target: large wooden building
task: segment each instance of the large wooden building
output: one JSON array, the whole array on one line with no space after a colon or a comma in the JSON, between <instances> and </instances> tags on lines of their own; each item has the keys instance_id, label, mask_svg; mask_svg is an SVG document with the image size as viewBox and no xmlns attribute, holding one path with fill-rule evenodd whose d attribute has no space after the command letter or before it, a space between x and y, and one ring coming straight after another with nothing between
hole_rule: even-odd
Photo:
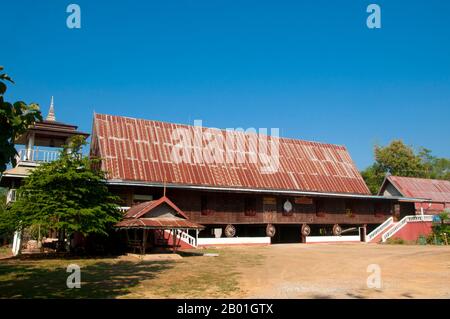
<instances>
[{"instance_id":1,"label":"large wooden building","mask_svg":"<svg viewBox=\"0 0 450 319\"><path fill-rule=\"evenodd\" d=\"M274 171L264 172L258 164L247 159L261 154L256 146L266 136L250 133L236 132L234 137L246 147L237 148L227 143L214 145L219 154L240 155L247 160L241 162L187 161L174 161L171 155L176 144L173 138L175 129L194 135L200 132L202 137L207 132L206 128L101 114L94 114L90 155L101 158L101 168L107 172L109 188L121 197L123 206L127 208L140 203L161 198L165 189L167 195L186 215L190 221L205 226L198 236L203 237L225 236L230 237L271 237L271 242L302 242L306 235L337 235L351 229L362 236L392 216L398 219L414 212L414 200L401 196L372 196L344 146L283 138L268 139L278 143L278 167ZM222 130L213 130L216 140L226 140L228 131ZM198 153L199 144L184 144L187 149ZM208 141L200 139L200 152L208 147Z\"/></svg>"},{"instance_id":2,"label":"large wooden building","mask_svg":"<svg viewBox=\"0 0 450 319\"><path fill-rule=\"evenodd\" d=\"M89 156L101 158L100 168L107 173L107 183L111 191L121 198L122 209L128 213L117 227L122 230L129 242L141 242L142 248L153 247L155 243L176 243L177 247L224 243L273 243L322 241L326 238L341 239L338 235L352 235L353 240L365 241L365 235L370 240L388 223L416 213L417 205L427 201L421 194L402 191L387 193L392 187L387 184L379 196L372 196L344 146L305 141L240 131L222 130L101 114L94 114ZM71 136L81 135L87 138L89 134L78 131L76 126L55 121L53 102L49 114L43 122L37 123L15 142L21 145L16 165L1 175L0 186L8 188L7 202L15 201L15 191L35 167L58 158L58 150ZM141 202L147 210L136 218L132 213ZM174 157L174 149L182 158Z\"/></svg>"}]
</instances>

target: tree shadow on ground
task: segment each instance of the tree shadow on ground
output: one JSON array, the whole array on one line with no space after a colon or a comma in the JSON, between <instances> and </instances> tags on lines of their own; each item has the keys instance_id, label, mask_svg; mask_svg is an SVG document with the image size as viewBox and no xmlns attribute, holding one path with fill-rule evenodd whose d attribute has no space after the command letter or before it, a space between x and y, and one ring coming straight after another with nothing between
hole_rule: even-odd
<instances>
[{"instance_id":1,"label":"tree shadow on ground","mask_svg":"<svg viewBox=\"0 0 450 319\"><path fill-rule=\"evenodd\" d=\"M71 289L67 288L67 278L71 273L66 272L66 266L76 261L66 260L53 267L47 267L38 264L14 262L15 263L0 263L0 298L113 298L125 295L130 293L130 288L137 286L143 281L155 278L159 272L173 267L174 261L141 262L121 261L113 262L101 261L86 265L80 264L81 270L81 288L75 288Z\"/></svg>"},{"instance_id":2,"label":"tree shadow on ground","mask_svg":"<svg viewBox=\"0 0 450 319\"><path fill-rule=\"evenodd\" d=\"M363 295L355 293L346 293L347 296L351 298L358 299L365 299L367 298Z\"/></svg>"}]
</instances>

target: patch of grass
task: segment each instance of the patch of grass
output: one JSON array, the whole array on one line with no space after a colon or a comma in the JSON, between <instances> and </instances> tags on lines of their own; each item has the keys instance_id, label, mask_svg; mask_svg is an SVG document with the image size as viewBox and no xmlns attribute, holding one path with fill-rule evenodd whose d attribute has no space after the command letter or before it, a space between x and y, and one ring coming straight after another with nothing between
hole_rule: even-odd
<instances>
[{"instance_id":1,"label":"patch of grass","mask_svg":"<svg viewBox=\"0 0 450 319\"><path fill-rule=\"evenodd\" d=\"M0 257L6 257L11 255L11 249L7 246L0 246Z\"/></svg>"},{"instance_id":2,"label":"patch of grass","mask_svg":"<svg viewBox=\"0 0 450 319\"><path fill-rule=\"evenodd\" d=\"M144 282L145 290L138 287L134 289L134 296L147 297L170 298L225 298L230 297L240 292L239 281L240 276L239 267L252 267L260 264L263 260L263 256L253 252L236 250L229 248L222 249L208 249L208 253L218 253L219 257L193 257L185 258L169 271L163 273L156 278ZM151 295L144 295L149 292Z\"/></svg>"},{"instance_id":3,"label":"patch of grass","mask_svg":"<svg viewBox=\"0 0 450 319\"><path fill-rule=\"evenodd\" d=\"M0 298L114 298L129 293L131 288L137 285L142 281L153 277L159 272L171 267L170 262L137 263L112 259L78 259L24 260L14 259L0 262ZM69 289L66 284L67 278L70 274L66 271L68 264L78 264L81 268L81 289Z\"/></svg>"},{"instance_id":4,"label":"patch of grass","mask_svg":"<svg viewBox=\"0 0 450 319\"><path fill-rule=\"evenodd\" d=\"M406 241L400 238L389 238L386 240L386 244L396 244L401 245L406 244Z\"/></svg>"},{"instance_id":5,"label":"patch of grass","mask_svg":"<svg viewBox=\"0 0 450 319\"><path fill-rule=\"evenodd\" d=\"M45 259L27 258L0 260L0 298L101 298L138 297L205 298L230 297L240 292L239 283L239 267L251 267L259 265L263 260L263 256L257 250L221 249L215 249L201 250L201 252L218 253L219 257L191 256L178 261L129 261L117 258L62 258L58 257ZM68 264L78 264L81 268L81 289L68 289L66 285L67 277L71 274L66 271Z\"/></svg>"}]
</instances>

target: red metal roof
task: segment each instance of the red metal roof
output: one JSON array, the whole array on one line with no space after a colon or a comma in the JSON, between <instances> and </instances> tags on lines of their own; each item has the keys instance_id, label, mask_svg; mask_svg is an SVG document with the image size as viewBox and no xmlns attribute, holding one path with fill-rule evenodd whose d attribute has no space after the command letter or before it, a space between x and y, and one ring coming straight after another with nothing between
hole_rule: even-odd
<instances>
[{"instance_id":1,"label":"red metal roof","mask_svg":"<svg viewBox=\"0 0 450 319\"><path fill-rule=\"evenodd\" d=\"M276 139L279 143L279 169L272 173L263 173L257 164L246 161L242 163L226 163L218 164L174 163L171 158L171 151L175 144L171 137L174 129L186 129L193 134L197 129L192 126L101 114L95 114L91 150L91 154L102 158L102 169L108 173L108 179L113 180L133 181L187 185L260 189L311 191L370 195L369 190L344 146L283 138ZM248 145L249 149L245 156L259 154L251 141ZM248 133L235 133L238 138L250 138ZM216 130L225 140L225 130ZM263 135L257 135L258 143ZM203 148L208 143L203 140Z\"/></svg>"},{"instance_id":2,"label":"red metal roof","mask_svg":"<svg viewBox=\"0 0 450 319\"><path fill-rule=\"evenodd\" d=\"M152 210L161 204L164 203L168 204L171 207L182 217L187 219L188 217L171 201L166 197L164 196L160 198L161 199L150 201L144 202L140 204L134 206L130 208L125 216L125 218L139 218Z\"/></svg>"},{"instance_id":3,"label":"red metal roof","mask_svg":"<svg viewBox=\"0 0 450 319\"><path fill-rule=\"evenodd\" d=\"M406 177L392 176L388 176L387 180L391 182L403 196L408 197L429 199L435 202L445 202L450 203L450 181L419 178Z\"/></svg>"},{"instance_id":4,"label":"red metal roof","mask_svg":"<svg viewBox=\"0 0 450 319\"><path fill-rule=\"evenodd\" d=\"M188 220L188 217L171 201L165 196L164 196L157 200L149 201L131 207L127 212L123 220L117 223L114 227L123 228L141 228L164 229L172 229L176 228L187 229L200 229L205 227ZM173 209L175 213L172 218L162 217L142 217L163 203L167 204Z\"/></svg>"}]
</instances>

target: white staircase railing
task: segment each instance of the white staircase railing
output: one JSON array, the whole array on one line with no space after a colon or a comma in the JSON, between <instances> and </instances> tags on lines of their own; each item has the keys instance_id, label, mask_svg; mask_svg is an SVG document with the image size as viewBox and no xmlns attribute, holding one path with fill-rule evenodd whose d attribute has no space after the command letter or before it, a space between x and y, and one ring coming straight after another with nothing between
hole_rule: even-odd
<instances>
[{"instance_id":1,"label":"white staircase railing","mask_svg":"<svg viewBox=\"0 0 450 319\"><path fill-rule=\"evenodd\" d=\"M194 237L190 235L185 231L177 228L176 233L177 238L181 239L181 240L190 245L193 247L197 247L197 239ZM166 233L172 234L172 231L170 230L165 230Z\"/></svg>"},{"instance_id":2,"label":"white staircase railing","mask_svg":"<svg viewBox=\"0 0 450 319\"><path fill-rule=\"evenodd\" d=\"M408 215L410 216L406 216L401 220L393 227L387 231L387 232L382 235L382 242L384 242L389 238L391 237L401 229L409 222L430 222L434 219L432 215Z\"/></svg>"},{"instance_id":3,"label":"white staircase railing","mask_svg":"<svg viewBox=\"0 0 450 319\"><path fill-rule=\"evenodd\" d=\"M366 236L366 242L370 242L371 241L377 236L390 226L393 222L393 217L389 217L388 219L376 228L370 233L367 235Z\"/></svg>"}]
</instances>

